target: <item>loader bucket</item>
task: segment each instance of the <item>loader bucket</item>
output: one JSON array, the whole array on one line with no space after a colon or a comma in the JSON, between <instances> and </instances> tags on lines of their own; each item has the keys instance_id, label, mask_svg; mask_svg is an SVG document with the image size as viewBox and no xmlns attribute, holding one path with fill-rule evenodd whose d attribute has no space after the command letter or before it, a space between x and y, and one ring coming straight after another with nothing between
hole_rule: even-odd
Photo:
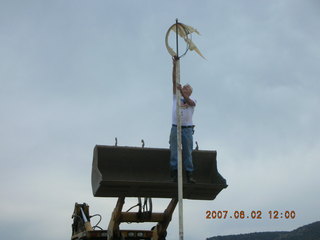
<instances>
[{"instance_id":1,"label":"loader bucket","mask_svg":"<svg viewBox=\"0 0 320 240\"><path fill-rule=\"evenodd\" d=\"M169 159L170 153L170 149L128 147L108 146L96 145L94 149L92 171L92 188L94 197L141 197L164 198L177 198L178 194L177 188L177 184L172 181L170 177ZM225 179L217 172L216 155L216 151L205 151L195 150L192 155L195 169L194 173L194 177L197 182L194 184L184 183L183 190L183 197L186 199L213 200L222 189L227 187Z\"/></svg>"}]
</instances>

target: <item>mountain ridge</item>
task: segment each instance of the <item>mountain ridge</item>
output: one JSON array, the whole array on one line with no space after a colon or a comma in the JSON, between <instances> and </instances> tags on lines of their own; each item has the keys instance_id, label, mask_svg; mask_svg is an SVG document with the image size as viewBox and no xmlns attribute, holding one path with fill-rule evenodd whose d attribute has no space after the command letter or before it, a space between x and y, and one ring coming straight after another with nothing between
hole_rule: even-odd
<instances>
[{"instance_id":1,"label":"mountain ridge","mask_svg":"<svg viewBox=\"0 0 320 240\"><path fill-rule=\"evenodd\" d=\"M234 235L218 236L208 238L205 240L320 240L320 221L318 221L303 226L296 229L292 231L282 231L258 232L243 234Z\"/></svg>"}]
</instances>

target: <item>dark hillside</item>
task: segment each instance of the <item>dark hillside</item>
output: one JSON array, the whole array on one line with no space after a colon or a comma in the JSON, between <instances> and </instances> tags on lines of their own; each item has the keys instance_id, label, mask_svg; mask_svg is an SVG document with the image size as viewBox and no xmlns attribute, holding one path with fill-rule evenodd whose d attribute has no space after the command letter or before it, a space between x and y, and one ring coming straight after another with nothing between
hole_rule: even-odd
<instances>
[{"instance_id":1,"label":"dark hillside","mask_svg":"<svg viewBox=\"0 0 320 240\"><path fill-rule=\"evenodd\" d=\"M219 236L208 238L206 239L209 240L320 240L320 221L310 224L306 225L290 232L267 232L253 233L234 235L223 236Z\"/></svg>"}]
</instances>

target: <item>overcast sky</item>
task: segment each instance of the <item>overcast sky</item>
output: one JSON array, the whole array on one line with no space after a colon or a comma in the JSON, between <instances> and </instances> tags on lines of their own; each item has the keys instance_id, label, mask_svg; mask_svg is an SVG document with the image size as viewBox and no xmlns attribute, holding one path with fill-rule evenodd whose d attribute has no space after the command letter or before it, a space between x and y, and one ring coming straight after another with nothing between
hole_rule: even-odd
<instances>
[{"instance_id":1,"label":"overcast sky","mask_svg":"<svg viewBox=\"0 0 320 240\"><path fill-rule=\"evenodd\" d=\"M92 150L96 144L113 145L116 136L120 146L140 146L143 138L147 147L167 148L171 121L172 93L171 78L172 62L164 44L165 32L177 19L200 30L201 36L194 35L193 40L205 56L207 61L190 51L181 60L181 82L192 84L198 104L194 116L196 127L194 138L199 144L200 149L217 150L219 171L227 180L229 187L221 192L214 201L184 201L185 238L192 240L205 239L211 236L275 230L292 230L305 224L320 220L320 187L319 174L320 138L319 84L320 42L320 2L316 0L279 0L259 1L254 0L206 1L152 1L64 0L47 1L0 0L0 170L0 230L2 239L18 240L23 239L67 239L71 237L72 212L75 202L88 202L92 214L99 213L103 216L101 227L106 228L116 199L93 198L91 188ZM209 220L205 218L207 210L247 211L262 210L263 219L231 219ZM296 219L269 220L269 210L296 211ZM177 208L168 230L168 240L178 239L178 214ZM155 200L155 207L163 210L169 200ZM126 210L136 203L136 199L130 199L125 206ZM140 224L133 228L145 228Z\"/></svg>"}]
</instances>

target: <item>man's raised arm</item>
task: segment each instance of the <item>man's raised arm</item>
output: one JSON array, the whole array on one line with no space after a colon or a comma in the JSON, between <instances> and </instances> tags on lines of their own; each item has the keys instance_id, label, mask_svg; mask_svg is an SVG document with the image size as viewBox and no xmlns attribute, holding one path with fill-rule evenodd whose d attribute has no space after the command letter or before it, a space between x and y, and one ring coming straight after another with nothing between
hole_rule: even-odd
<instances>
[{"instance_id":1,"label":"man's raised arm","mask_svg":"<svg viewBox=\"0 0 320 240\"><path fill-rule=\"evenodd\" d=\"M175 57L173 57L173 66L172 75L173 91L174 96L176 93L176 66L177 58Z\"/></svg>"}]
</instances>

